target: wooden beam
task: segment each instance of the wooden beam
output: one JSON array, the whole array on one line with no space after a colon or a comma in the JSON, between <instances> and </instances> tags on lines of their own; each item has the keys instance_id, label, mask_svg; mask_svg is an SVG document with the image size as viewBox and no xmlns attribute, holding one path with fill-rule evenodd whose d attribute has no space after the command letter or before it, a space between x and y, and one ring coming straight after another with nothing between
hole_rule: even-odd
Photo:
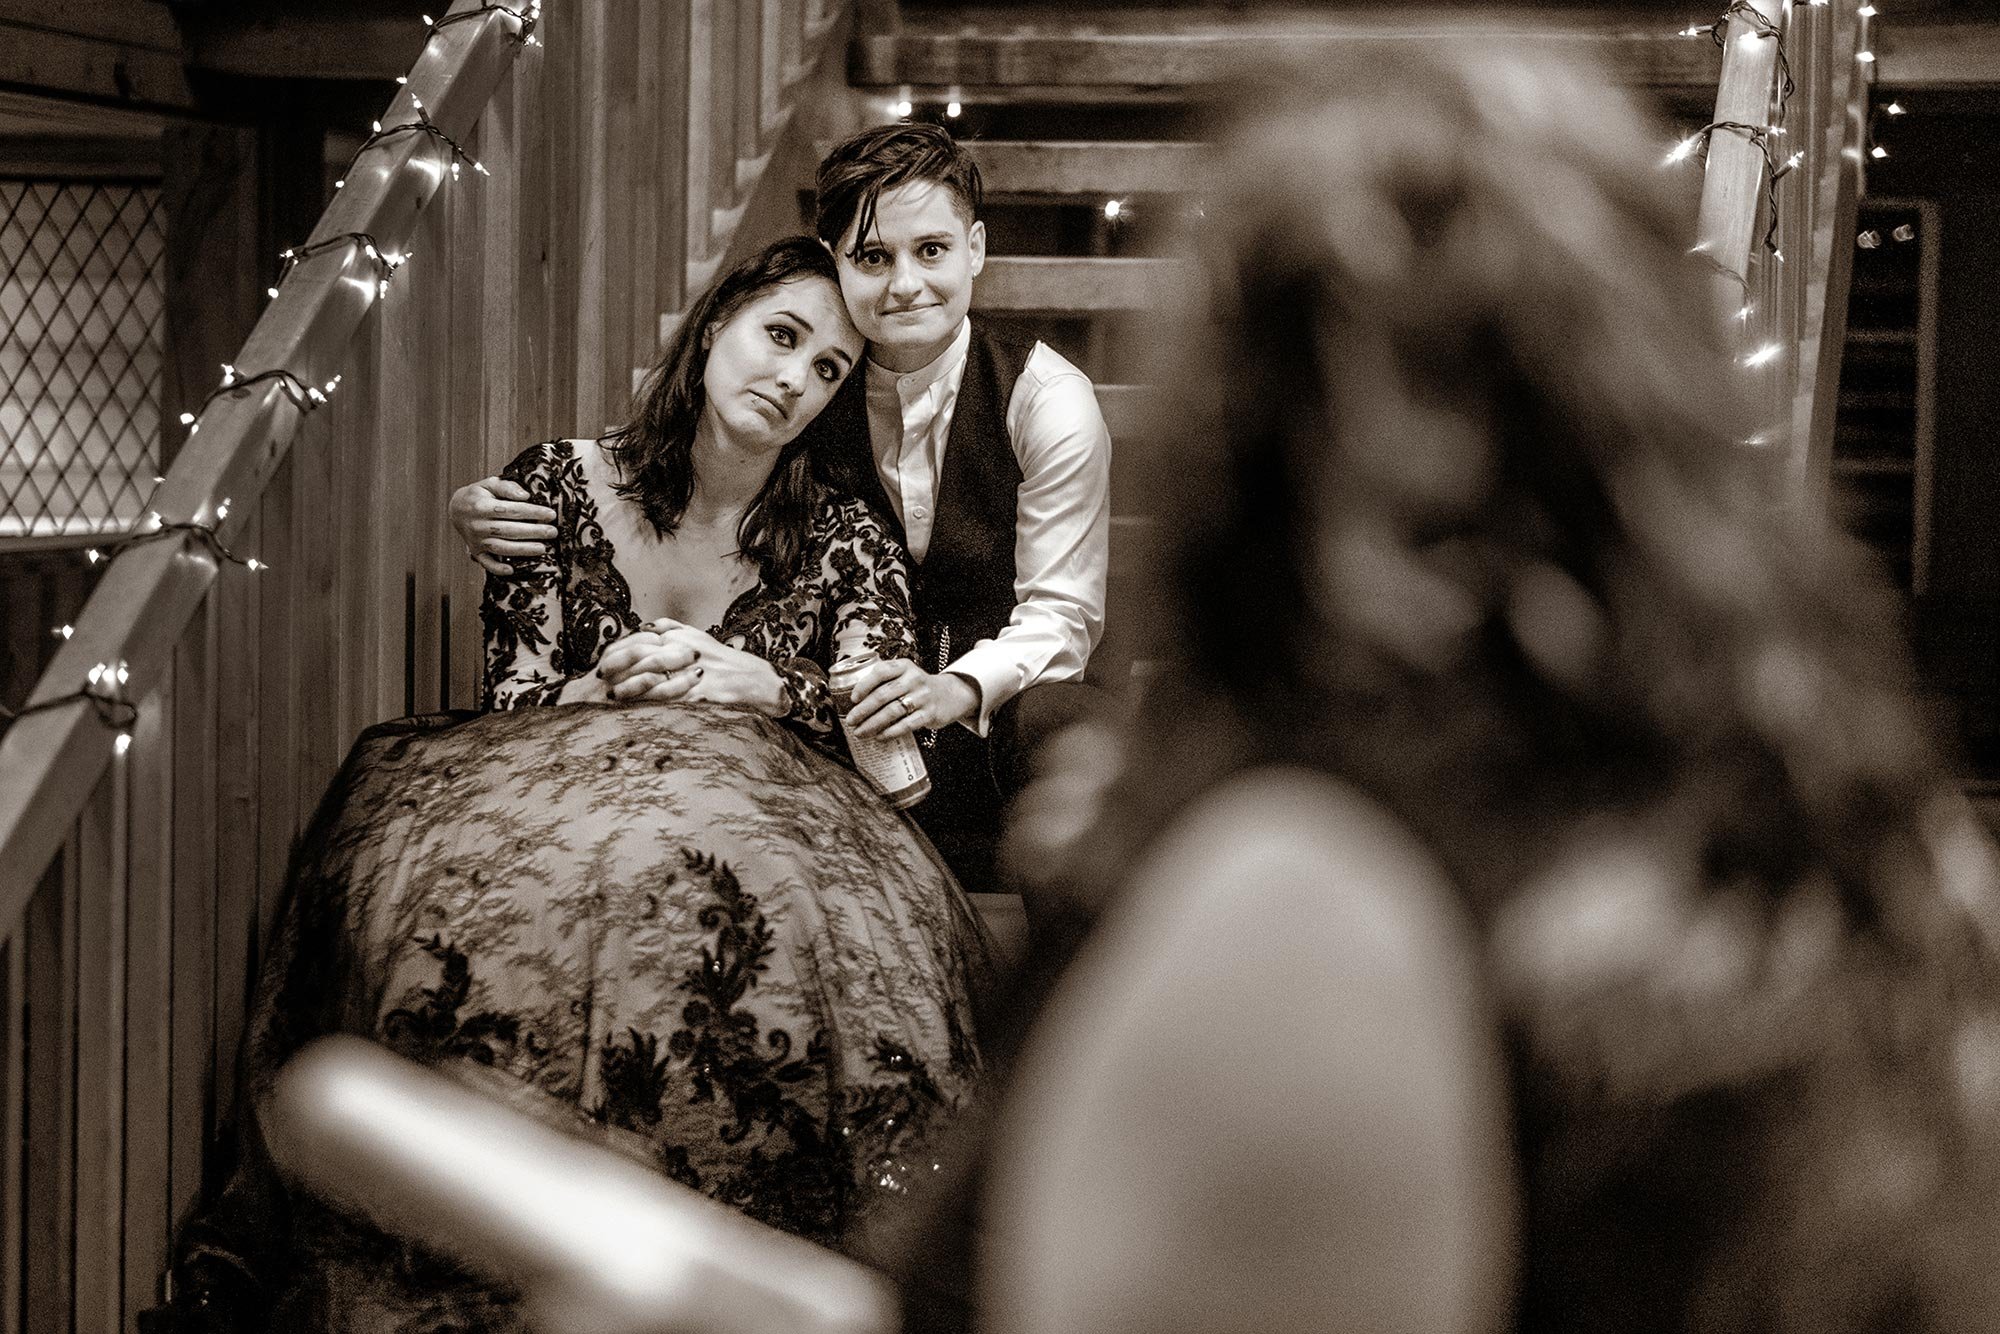
<instances>
[{"instance_id":1,"label":"wooden beam","mask_svg":"<svg viewBox=\"0 0 2000 1334\"><path fill-rule=\"evenodd\" d=\"M1001 90L1042 89L1113 92L1177 91L1216 81L1260 60L1373 43L1422 41L1450 35L1526 39L1562 55L1603 60L1622 84L1653 87L1714 86L1720 64L1713 44L1681 38L1671 23L1636 22L1629 16L1580 16L1557 27L1526 16L1399 18L1336 14L1290 15L1282 21L1195 24L1185 19L1160 19L1156 30L1107 30L1095 13L1083 24L1058 18L1034 26L975 28L954 14L917 26L908 15L900 33L860 33L850 48L849 81L858 88L977 88L988 101Z\"/></svg>"},{"instance_id":2,"label":"wooden beam","mask_svg":"<svg viewBox=\"0 0 2000 1334\"><path fill-rule=\"evenodd\" d=\"M1921 23L1900 19L1880 25L1875 76L1881 88L1897 90L2000 87L2000 24L1992 20Z\"/></svg>"},{"instance_id":3,"label":"wooden beam","mask_svg":"<svg viewBox=\"0 0 2000 1334\"><path fill-rule=\"evenodd\" d=\"M180 52L93 35L62 31L20 21L11 15L0 19L0 87L60 97L84 99L128 108L185 112L196 111L197 101L190 87Z\"/></svg>"},{"instance_id":4,"label":"wooden beam","mask_svg":"<svg viewBox=\"0 0 2000 1334\"><path fill-rule=\"evenodd\" d=\"M425 43L425 28L414 11L406 17L380 16L273 14L232 8L214 20L191 23L188 48L189 63L205 71L249 77L345 80L391 80L407 71Z\"/></svg>"},{"instance_id":5,"label":"wooden beam","mask_svg":"<svg viewBox=\"0 0 2000 1334\"><path fill-rule=\"evenodd\" d=\"M1173 291L1169 284L1186 279L1186 264L1172 259L1072 257L996 257L988 260L975 288L974 306L991 311L1086 312L1146 309L1163 304Z\"/></svg>"}]
</instances>

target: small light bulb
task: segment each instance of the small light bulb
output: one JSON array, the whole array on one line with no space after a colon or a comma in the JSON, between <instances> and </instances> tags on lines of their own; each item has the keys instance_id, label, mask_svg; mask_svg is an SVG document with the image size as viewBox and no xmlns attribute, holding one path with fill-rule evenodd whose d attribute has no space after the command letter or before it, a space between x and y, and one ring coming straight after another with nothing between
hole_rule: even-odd
<instances>
[{"instance_id":1,"label":"small light bulb","mask_svg":"<svg viewBox=\"0 0 2000 1334\"><path fill-rule=\"evenodd\" d=\"M70 624L65 624L57 628L56 635L66 641L72 638L74 634L74 627Z\"/></svg>"},{"instance_id":2,"label":"small light bulb","mask_svg":"<svg viewBox=\"0 0 2000 1334\"><path fill-rule=\"evenodd\" d=\"M1885 147L1879 144L1872 147L1870 151L1870 156L1875 159L1879 160L1887 158L1889 155Z\"/></svg>"},{"instance_id":3,"label":"small light bulb","mask_svg":"<svg viewBox=\"0 0 2000 1334\"><path fill-rule=\"evenodd\" d=\"M379 134L383 128L379 119L371 121L371 128L372 132Z\"/></svg>"},{"instance_id":4,"label":"small light bulb","mask_svg":"<svg viewBox=\"0 0 2000 1334\"><path fill-rule=\"evenodd\" d=\"M958 118L962 113L962 104L958 101L954 100L947 103L945 113L948 118Z\"/></svg>"},{"instance_id":5,"label":"small light bulb","mask_svg":"<svg viewBox=\"0 0 2000 1334\"><path fill-rule=\"evenodd\" d=\"M95 686L104 675L107 669L104 664L98 663L93 666L87 676L88 683Z\"/></svg>"},{"instance_id":6,"label":"small light bulb","mask_svg":"<svg viewBox=\"0 0 2000 1334\"><path fill-rule=\"evenodd\" d=\"M1746 304L1736 312L1736 318L1740 321L1747 322L1753 313L1753 306Z\"/></svg>"},{"instance_id":7,"label":"small light bulb","mask_svg":"<svg viewBox=\"0 0 2000 1334\"><path fill-rule=\"evenodd\" d=\"M413 107L420 112L424 110L423 104L418 96L412 93L411 100Z\"/></svg>"},{"instance_id":8,"label":"small light bulb","mask_svg":"<svg viewBox=\"0 0 2000 1334\"><path fill-rule=\"evenodd\" d=\"M482 175L490 176L492 174L479 161L474 160L472 164L474 171Z\"/></svg>"},{"instance_id":9,"label":"small light bulb","mask_svg":"<svg viewBox=\"0 0 2000 1334\"><path fill-rule=\"evenodd\" d=\"M1902 224L1894 228L1892 232L1892 238L1901 243L1907 243L1916 240L1916 230L1911 224Z\"/></svg>"},{"instance_id":10,"label":"small light bulb","mask_svg":"<svg viewBox=\"0 0 2000 1334\"><path fill-rule=\"evenodd\" d=\"M1665 159L1666 165L1673 165L1689 157L1694 151L1698 141L1698 137L1691 137L1681 141L1670 150Z\"/></svg>"},{"instance_id":11,"label":"small light bulb","mask_svg":"<svg viewBox=\"0 0 2000 1334\"><path fill-rule=\"evenodd\" d=\"M376 295L380 300L387 297L389 289L389 282L385 279L378 280Z\"/></svg>"},{"instance_id":12,"label":"small light bulb","mask_svg":"<svg viewBox=\"0 0 2000 1334\"><path fill-rule=\"evenodd\" d=\"M424 13L421 17L423 22L427 28L435 26L431 15Z\"/></svg>"},{"instance_id":13,"label":"small light bulb","mask_svg":"<svg viewBox=\"0 0 2000 1334\"><path fill-rule=\"evenodd\" d=\"M451 174L454 180L458 179L460 175L460 164L454 160L451 164Z\"/></svg>"},{"instance_id":14,"label":"small light bulb","mask_svg":"<svg viewBox=\"0 0 2000 1334\"><path fill-rule=\"evenodd\" d=\"M1855 58L1858 62L1866 64L1873 63L1876 58L1874 53L1869 50L1857 51Z\"/></svg>"},{"instance_id":15,"label":"small light bulb","mask_svg":"<svg viewBox=\"0 0 2000 1334\"><path fill-rule=\"evenodd\" d=\"M114 754L120 756L126 754L132 743L131 733L121 732L116 735L113 744Z\"/></svg>"},{"instance_id":16,"label":"small light bulb","mask_svg":"<svg viewBox=\"0 0 2000 1334\"><path fill-rule=\"evenodd\" d=\"M334 182L334 187L336 190L343 189L345 184L344 178L338 179Z\"/></svg>"},{"instance_id":17,"label":"small light bulb","mask_svg":"<svg viewBox=\"0 0 2000 1334\"><path fill-rule=\"evenodd\" d=\"M407 85L408 81L408 77L405 75L397 75L395 82L400 85Z\"/></svg>"},{"instance_id":18,"label":"small light bulb","mask_svg":"<svg viewBox=\"0 0 2000 1334\"><path fill-rule=\"evenodd\" d=\"M218 506L217 511L217 519L220 521L226 518L231 504L230 498L225 497Z\"/></svg>"},{"instance_id":19,"label":"small light bulb","mask_svg":"<svg viewBox=\"0 0 2000 1334\"><path fill-rule=\"evenodd\" d=\"M909 117L913 111L913 103L907 99L902 99L893 104L892 111L897 117L904 118Z\"/></svg>"},{"instance_id":20,"label":"small light bulb","mask_svg":"<svg viewBox=\"0 0 2000 1334\"><path fill-rule=\"evenodd\" d=\"M121 661L115 667L115 678L118 685L125 685L129 680L129 670L125 662Z\"/></svg>"},{"instance_id":21,"label":"small light bulb","mask_svg":"<svg viewBox=\"0 0 2000 1334\"><path fill-rule=\"evenodd\" d=\"M246 568L253 573L269 567L263 565L257 558L253 557L246 560Z\"/></svg>"},{"instance_id":22,"label":"small light bulb","mask_svg":"<svg viewBox=\"0 0 2000 1334\"><path fill-rule=\"evenodd\" d=\"M197 419L194 413L184 411L179 416L180 423L184 425L193 425Z\"/></svg>"},{"instance_id":23,"label":"small light bulb","mask_svg":"<svg viewBox=\"0 0 2000 1334\"><path fill-rule=\"evenodd\" d=\"M267 295L272 299L276 299L279 295L279 290L277 286L272 286L267 289Z\"/></svg>"},{"instance_id":24,"label":"small light bulb","mask_svg":"<svg viewBox=\"0 0 2000 1334\"><path fill-rule=\"evenodd\" d=\"M1104 216L1109 220L1115 221L1120 217L1123 210L1122 201L1115 199L1107 201L1103 207Z\"/></svg>"},{"instance_id":25,"label":"small light bulb","mask_svg":"<svg viewBox=\"0 0 2000 1334\"><path fill-rule=\"evenodd\" d=\"M1761 346L1742 358L1742 364L1748 367L1760 367L1776 359L1782 351L1780 344L1772 342Z\"/></svg>"},{"instance_id":26,"label":"small light bulb","mask_svg":"<svg viewBox=\"0 0 2000 1334\"><path fill-rule=\"evenodd\" d=\"M1857 9L1857 15L1862 18L1869 18L1875 16L1878 12L1875 6L1871 4L1866 4Z\"/></svg>"},{"instance_id":27,"label":"small light bulb","mask_svg":"<svg viewBox=\"0 0 2000 1334\"><path fill-rule=\"evenodd\" d=\"M368 258L372 260L378 258L378 253L375 247L372 243L364 243L364 252Z\"/></svg>"},{"instance_id":28,"label":"small light bulb","mask_svg":"<svg viewBox=\"0 0 2000 1334\"><path fill-rule=\"evenodd\" d=\"M288 260L294 258L296 251L292 248L287 248L281 252L281 259Z\"/></svg>"},{"instance_id":29,"label":"small light bulb","mask_svg":"<svg viewBox=\"0 0 2000 1334\"><path fill-rule=\"evenodd\" d=\"M159 511L155 510L150 513L150 518L155 527L165 527L165 521L162 515Z\"/></svg>"},{"instance_id":30,"label":"small light bulb","mask_svg":"<svg viewBox=\"0 0 2000 1334\"><path fill-rule=\"evenodd\" d=\"M235 379L237 375L235 367L229 363L222 363L221 367L223 374L225 385Z\"/></svg>"},{"instance_id":31,"label":"small light bulb","mask_svg":"<svg viewBox=\"0 0 2000 1334\"><path fill-rule=\"evenodd\" d=\"M190 437L197 433L200 428L198 422L189 425L188 432Z\"/></svg>"},{"instance_id":32,"label":"small light bulb","mask_svg":"<svg viewBox=\"0 0 2000 1334\"><path fill-rule=\"evenodd\" d=\"M1892 101L1884 108L1886 113L1891 116L1900 116L1906 114L1906 109L1898 102Z\"/></svg>"}]
</instances>

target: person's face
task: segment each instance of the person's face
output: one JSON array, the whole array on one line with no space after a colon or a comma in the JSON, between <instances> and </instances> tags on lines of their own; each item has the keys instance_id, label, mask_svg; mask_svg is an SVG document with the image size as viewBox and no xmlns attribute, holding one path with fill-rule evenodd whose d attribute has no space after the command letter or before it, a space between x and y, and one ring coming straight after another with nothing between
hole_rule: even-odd
<instances>
[{"instance_id":1,"label":"person's face","mask_svg":"<svg viewBox=\"0 0 2000 1334\"><path fill-rule=\"evenodd\" d=\"M985 230L982 222L966 223L949 190L932 181L911 181L879 194L871 234L857 247L858 216L834 249L842 291L854 323L876 349L878 361L904 363L905 370L916 355L928 360L947 346L968 311L974 282L985 260Z\"/></svg>"},{"instance_id":2,"label":"person's face","mask_svg":"<svg viewBox=\"0 0 2000 1334\"><path fill-rule=\"evenodd\" d=\"M809 277L778 284L750 299L728 319L711 326L703 338L707 353L703 377L708 417L740 445L775 450L790 442L824 407L861 354L862 343L835 285L823 278Z\"/></svg>"}]
</instances>

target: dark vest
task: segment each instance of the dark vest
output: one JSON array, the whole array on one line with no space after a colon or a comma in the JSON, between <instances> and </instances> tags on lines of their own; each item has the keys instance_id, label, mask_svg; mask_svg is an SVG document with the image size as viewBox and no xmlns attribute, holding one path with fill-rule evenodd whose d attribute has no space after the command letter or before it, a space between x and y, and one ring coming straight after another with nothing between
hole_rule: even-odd
<instances>
[{"instance_id":1,"label":"dark vest","mask_svg":"<svg viewBox=\"0 0 2000 1334\"><path fill-rule=\"evenodd\" d=\"M926 559L912 565L912 593L923 666L934 672L984 638L992 638L1008 623L1015 607L1015 537L1020 468L1006 425L1007 407L1033 346L993 337L974 323L945 449ZM869 433L864 369L851 375L815 425L825 436L813 445L819 473L827 483L859 497L874 508L900 540L905 540L903 527L876 470Z\"/></svg>"}]
</instances>

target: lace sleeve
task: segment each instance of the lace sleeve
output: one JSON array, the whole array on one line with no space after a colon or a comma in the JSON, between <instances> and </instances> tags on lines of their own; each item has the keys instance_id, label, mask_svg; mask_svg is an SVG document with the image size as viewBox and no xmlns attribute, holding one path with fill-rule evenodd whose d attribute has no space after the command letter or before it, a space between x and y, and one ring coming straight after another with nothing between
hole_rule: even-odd
<instances>
[{"instance_id":1,"label":"lace sleeve","mask_svg":"<svg viewBox=\"0 0 2000 1334\"><path fill-rule=\"evenodd\" d=\"M554 442L535 445L519 453L500 475L525 487L534 502L558 509L558 534L550 560L516 562L512 577L487 576L481 604L486 682L485 708L490 711L556 703L571 674L565 668L560 632L563 622L559 565L564 557L562 491L555 477L564 464Z\"/></svg>"},{"instance_id":2,"label":"lace sleeve","mask_svg":"<svg viewBox=\"0 0 2000 1334\"><path fill-rule=\"evenodd\" d=\"M903 547L863 503L851 502L840 506L824 555L825 598L831 647L836 657L872 652L883 659L914 659L918 656L910 602L907 558Z\"/></svg>"}]
</instances>

